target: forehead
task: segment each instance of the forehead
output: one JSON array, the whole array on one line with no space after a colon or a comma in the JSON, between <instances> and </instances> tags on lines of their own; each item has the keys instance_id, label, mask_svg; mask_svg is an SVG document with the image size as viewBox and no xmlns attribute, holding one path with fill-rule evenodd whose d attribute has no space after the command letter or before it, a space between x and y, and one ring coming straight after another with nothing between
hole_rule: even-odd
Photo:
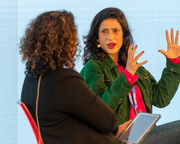
<instances>
[{"instance_id":1,"label":"forehead","mask_svg":"<svg viewBox=\"0 0 180 144\"><path fill-rule=\"evenodd\" d=\"M102 21L99 27L99 29L106 28L121 28L121 26L117 19L106 19Z\"/></svg>"}]
</instances>

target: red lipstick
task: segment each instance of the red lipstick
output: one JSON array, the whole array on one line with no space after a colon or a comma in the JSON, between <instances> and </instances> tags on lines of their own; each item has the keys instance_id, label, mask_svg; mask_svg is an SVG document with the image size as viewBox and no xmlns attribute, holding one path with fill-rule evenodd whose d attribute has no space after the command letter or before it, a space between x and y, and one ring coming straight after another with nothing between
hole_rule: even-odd
<instances>
[{"instance_id":1,"label":"red lipstick","mask_svg":"<svg viewBox=\"0 0 180 144\"><path fill-rule=\"evenodd\" d=\"M113 49L116 45L116 43L111 43L107 44L108 48Z\"/></svg>"}]
</instances>

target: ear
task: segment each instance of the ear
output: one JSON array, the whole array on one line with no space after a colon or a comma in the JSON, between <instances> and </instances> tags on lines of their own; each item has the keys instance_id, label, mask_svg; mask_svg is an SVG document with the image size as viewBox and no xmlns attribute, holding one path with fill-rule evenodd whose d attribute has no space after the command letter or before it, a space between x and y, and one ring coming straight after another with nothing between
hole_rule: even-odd
<instances>
[{"instance_id":1,"label":"ear","mask_svg":"<svg viewBox=\"0 0 180 144\"><path fill-rule=\"evenodd\" d=\"M99 42L99 39L97 39L97 42Z\"/></svg>"}]
</instances>

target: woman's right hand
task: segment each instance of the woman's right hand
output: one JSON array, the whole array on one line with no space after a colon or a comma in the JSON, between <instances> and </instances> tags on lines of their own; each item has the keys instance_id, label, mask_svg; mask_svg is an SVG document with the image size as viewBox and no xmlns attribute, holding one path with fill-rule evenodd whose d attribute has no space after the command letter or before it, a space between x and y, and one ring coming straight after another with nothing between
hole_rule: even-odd
<instances>
[{"instance_id":1,"label":"woman's right hand","mask_svg":"<svg viewBox=\"0 0 180 144\"><path fill-rule=\"evenodd\" d=\"M117 138L122 134L127 127L131 122L133 120L130 120L126 122L121 125L119 125L118 130L118 131L115 136Z\"/></svg>"},{"instance_id":2,"label":"woman's right hand","mask_svg":"<svg viewBox=\"0 0 180 144\"><path fill-rule=\"evenodd\" d=\"M137 45L133 48L132 49L133 45L131 44L130 44L128 52L128 55L126 67L127 71L129 72L133 75L134 75L137 69L141 66L147 63L147 61L144 61L140 63L137 63L138 59L143 55L144 51L143 51L140 53L134 58L134 55L136 51L137 47Z\"/></svg>"}]
</instances>

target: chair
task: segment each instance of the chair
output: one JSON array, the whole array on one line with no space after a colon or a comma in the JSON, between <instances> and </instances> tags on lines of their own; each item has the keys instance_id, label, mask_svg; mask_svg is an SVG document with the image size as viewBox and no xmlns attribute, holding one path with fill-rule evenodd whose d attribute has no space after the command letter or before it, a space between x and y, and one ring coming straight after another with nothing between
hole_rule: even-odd
<instances>
[{"instance_id":1,"label":"chair","mask_svg":"<svg viewBox=\"0 0 180 144\"><path fill-rule=\"evenodd\" d=\"M21 104L20 105L24 111L30 123L35 135L36 139L38 143L39 144L44 144L41 134L40 134L37 126L31 114L25 104L19 100L18 102L17 100L17 104Z\"/></svg>"}]
</instances>

